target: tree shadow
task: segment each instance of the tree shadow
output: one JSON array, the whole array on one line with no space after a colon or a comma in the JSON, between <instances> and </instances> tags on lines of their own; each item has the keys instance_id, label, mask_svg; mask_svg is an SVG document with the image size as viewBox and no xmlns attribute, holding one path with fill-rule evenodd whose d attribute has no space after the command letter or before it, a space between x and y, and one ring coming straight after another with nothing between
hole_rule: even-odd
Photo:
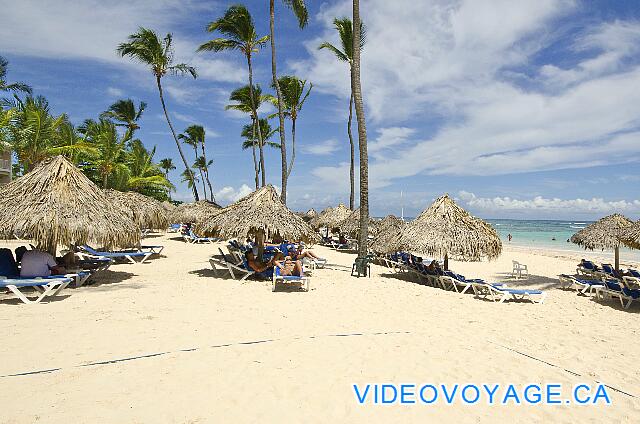
<instances>
[{"instance_id":1,"label":"tree shadow","mask_svg":"<svg viewBox=\"0 0 640 424\"><path fill-rule=\"evenodd\" d=\"M109 269L110 270L99 271L88 280L82 287L89 287L97 289L104 289L109 288L114 285L118 285L118 287L123 287L140 288L140 286L130 284L123 286L120 284L137 275L132 273L121 271L116 271Z\"/></svg>"}]
</instances>

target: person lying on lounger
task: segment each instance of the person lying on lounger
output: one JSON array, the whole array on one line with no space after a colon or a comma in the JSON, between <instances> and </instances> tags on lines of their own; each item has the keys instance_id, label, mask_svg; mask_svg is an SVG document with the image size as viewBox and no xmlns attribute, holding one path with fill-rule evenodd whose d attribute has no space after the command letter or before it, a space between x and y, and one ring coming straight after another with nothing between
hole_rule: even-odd
<instances>
[{"instance_id":1,"label":"person lying on lounger","mask_svg":"<svg viewBox=\"0 0 640 424\"><path fill-rule=\"evenodd\" d=\"M316 255L316 254L309 250L304 250L304 244L299 244L297 249L293 246L289 247L288 256L293 260L301 260L306 257L314 260L324 260Z\"/></svg>"},{"instance_id":2,"label":"person lying on lounger","mask_svg":"<svg viewBox=\"0 0 640 424\"><path fill-rule=\"evenodd\" d=\"M275 255L273 259L274 259L274 265L281 269L280 273L284 276L301 276L303 272L302 269L302 265L301 261L295 260L290 260L279 255Z\"/></svg>"}]
</instances>

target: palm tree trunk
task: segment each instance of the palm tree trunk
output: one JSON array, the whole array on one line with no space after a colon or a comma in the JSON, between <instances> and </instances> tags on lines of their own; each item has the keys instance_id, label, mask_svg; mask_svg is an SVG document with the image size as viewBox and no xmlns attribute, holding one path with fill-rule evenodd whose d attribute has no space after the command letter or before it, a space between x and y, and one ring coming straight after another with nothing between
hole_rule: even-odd
<instances>
[{"instance_id":1,"label":"palm tree trunk","mask_svg":"<svg viewBox=\"0 0 640 424\"><path fill-rule=\"evenodd\" d=\"M162 107L167 121L174 139L179 152L181 158L188 174L189 174L191 179L194 179L194 176L187 162L183 152L168 114L165 103L160 78L158 75L156 79L158 89ZM199 198L197 189L195 186L195 180L193 186L194 199L198 202Z\"/></svg>"},{"instance_id":2,"label":"palm tree trunk","mask_svg":"<svg viewBox=\"0 0 640 424\"><path fill-rule=\"evenodd\" d=\"M256 133L255 135L256 124L254 119L252 119L253 120L252 133L252 150L254 166L255 174L255 185L256 191L259 187L259 175L260 171L256 156L256 148L255 139Z\"/></svg>"},{"instance_id":3,"label":"palm tree trunk","mask_svg":"<svg viewBox=\"0 0 640 424\"><path fill-rule=\"evenodd\" d=\"M215 202L215 198L213 192L212 187L209 176L208 167L208 163L206 158L206 154L204 142L202 142L201 145L205 166L205 175L209 189L210 197L211 201Z\"/></svg>"},{"instance_id":4,"label":"palm tree trunk","mask_svg":"<svg viewBox=\"0 0 640 424\"><path fill-rule=\"evenodd\" d=\"M253 81L251 55L248 55L247 57L249 77L249 84L251 101L251 105L255 122L255 128L257 129L258 137L258 143L260 160L261 174L261 186L265 187L266 183L266 177L263 147L263 138L261 132L260 124L258 116L257 110L254 99Z\"/></svg>"},{"instance_id":5,"label":"palm tree trunk","mask_svg":"<svg viewBox=\"0 0 640 424\"><path fill-rule=\"evenodd\" d=\"M201 168L197 168L199 169L199 174L200 174L203 187L203 192L205 200L207 200L207 193L206 189L204 175L203 176L203 171ZM195 144L193 145L194 149L194 153L195 161L199 160L198 159L198 155L197 144Z\"/></svg>"},{"instance_id":6,"label":"palm tree trunk","mask_svg":"<svg viewBox=\"0 0 640 424\"><path fill-rule=\"evenodd\" d=\"M362 257L367 255L368 251L368 225L369 215L368 192L368 161L366 128L361 87L360 72L360 25L359 0L353 0L353 61L351 73L352 87L352 91L355 103L356 116L358 125L359 155L360 161L360 229L358 248L358 256Z\"/></svg>"},{"instance_id":7,"label":"palm tree trunk","mask_svg":"<svg viewBox=\"0 0 640 424\"><path fill-rule=\"evenodd\" d=\"M295 139L296 131L296 119L292 119L292 155L291 160L287 173L287 181L291 173L295 159L295 143L296 137Z\"/></svg>"},{"instance_id":8,"label":"palm tree trunk","mask_svg":"<svg viewBox=\"0 0 640 424\"><path fill-rule=\"evenodd\" d=\"M271 52L272 78L276 91L278 103L279 133L280 137L281 161L281 183L282 187L281 194L281 200L286 205L287 182L291 169L287 170L287 158L285 134L284 116L282 107L283 101L282 94L277 77L276 64L276 54L274 21L275 13L274 0L270 0L270 34Z\"/></svg>"},{"instance_id":9,"label":"palm tree trunk","mask_svg":"<svg viewBox=\"0 0 640 424\"><path fill-rule=\"evenodd\" d=\"M354 167L355 159L354 144L351 127L353 110L353 90L350 96L349 108L348 129L347 127L350 146L350 206L350 210L354 210L355 186L355 182Z\"/></svg>"}]
</instances>

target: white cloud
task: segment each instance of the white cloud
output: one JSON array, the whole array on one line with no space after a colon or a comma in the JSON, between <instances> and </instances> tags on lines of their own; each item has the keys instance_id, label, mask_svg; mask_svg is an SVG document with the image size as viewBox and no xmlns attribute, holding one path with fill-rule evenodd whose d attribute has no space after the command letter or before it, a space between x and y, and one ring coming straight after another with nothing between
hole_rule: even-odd
<instances>
[{"instance_id":1,"label":"white cloud","mask_svg":"<svg viewBox=\"0 0 640 424\"><path fill-rule=\"evenodd\" d=\"M178 120L188 124L192 125L197 123L197 119L194 117L190 115L177 112L172 112L171 114Z\"/></svg>"},{"instance_id":2,"label":"white cloud","mask_svg":"<svg viewBox=\"0 0 640 424\"><path fill-rule=\"evenodd\" d=\"M383 124L375 140L370 130L370 181L373 186L385 186L395 179L421 174L460 175L497 175L595 166L639 161L640 124L640 65L637 59L640 43L640 22L617 21L589 26L571 42L567 56L576 62L561 69L555 64L540 63L546 55L537 55L541 50L555 45L554 33L559 18L569 18L577 5L574 1L504 2L460 1L454 3L435 1L415 3L372 0L365 16L368 38L362 57L363 92L371 128ZM321 10L319 18L328 27L323 35L306 44L312 59L291 64L295 69L313 81L318 90L347 98L349 91L348 71L343 64L331 59L329 52L316 50L320 40L337 41L331 23L332 16L350 15L348 1ZM334 173L343 173L343 167L322 167L315 174L332 182ZM558 67L554 76L546 65ZM392 21L403 25L387 25Z\"/></svg>"},{"instance_id":3,"label":"white cloud","mask_svg":"<svg viewBox=\"0 0 640 424\"><path fill-rule=\"evenodd\" d=\"M242 184L239 188L235 188L230 186L226 186L221 189L215 193L215 198L217 202L223 204L228 203L232 203L247 195L253 191L248 185Z\"/></svg>"},{"instance_id":4,"label":"white cloud","mask_svg":"<svg viewBox=\"0 0 640 424\"><path fill-rule=\"evenodd\" d=\"M97 0L88 0L69 2L45 2L34 0L21 0L3 8L0 17L0 50L15 54L60 59L80 59L97 60L123 66L134 66L146 72L142 65L136 64L127 58L120 58L116 53L116 47L141 26L153 28L161 35L174 30L176 23L190 20L194 13L216 13L218 5L214 2L187 0L177 2L170 0L112 0L108 2ZM186 62L197 67L202 79L227 82L239 82L246 72L237 62L223 60L195 52L199 41L189 40L174 31L175 63ZM29 31L15 31L18 22L29 22ZM203 32L203 41L207 35Z\"/></svg>"},{"instance_id":5,"label":"white cloud","mask_svg":"<svg viewBox=\"0 0 640 424\"><path fill-rule=\"evenodd\" d=\"M301 146L301 152L311 155L329 155L339 150L340 146L338 141L334 139L329 139L322 142L311 144Z\"/></svg>"},{"instance_id":6,"label":"white cloud","mask_svg":"<svg viewBox=\"0 0 640 424\"><path fill-rule=\"evenodd\" d=\"M473 193L462 191L458 193L460 200L470 208L487 213L498 212L520 212L531 213L534 217L542 214L577 215L592 214L601 216L616 213L640 213L640 200L622 200L608 201L601 198L581 199L582 198L572 199L546 198L539 196L529 199L517 199L509 197L500 197L486 198L478 197Z\"/></svg>"},{"instance_id":7,"label":"white cloud","mask_svg":"<svg viewBox=\"0 0 640 424\"><path fill-rule=\"evenodd\" d=\"M124 91L122 89L114 87L108 87L107 91L107 95L113 97L121 97L124 95Z\"/></svg>"}]
</instances>

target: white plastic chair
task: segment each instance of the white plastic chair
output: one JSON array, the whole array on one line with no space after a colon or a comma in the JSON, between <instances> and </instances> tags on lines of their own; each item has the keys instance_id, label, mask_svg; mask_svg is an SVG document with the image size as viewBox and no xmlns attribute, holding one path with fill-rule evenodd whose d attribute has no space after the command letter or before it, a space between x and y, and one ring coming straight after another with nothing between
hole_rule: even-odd
<instances>
[{"instance_id":1,"label":"white plastic chair","mask_svg":"<svg viewBox=\"0 0 640 424\"><path fill-rule=\"evenodd\" d=\"M527 277L529 274L527 265L519 263L518 261L513 260L512 263L513 267L512 268L512 276L519 278L522 278L523 272Z\"/></svg>"}]
</instances>

